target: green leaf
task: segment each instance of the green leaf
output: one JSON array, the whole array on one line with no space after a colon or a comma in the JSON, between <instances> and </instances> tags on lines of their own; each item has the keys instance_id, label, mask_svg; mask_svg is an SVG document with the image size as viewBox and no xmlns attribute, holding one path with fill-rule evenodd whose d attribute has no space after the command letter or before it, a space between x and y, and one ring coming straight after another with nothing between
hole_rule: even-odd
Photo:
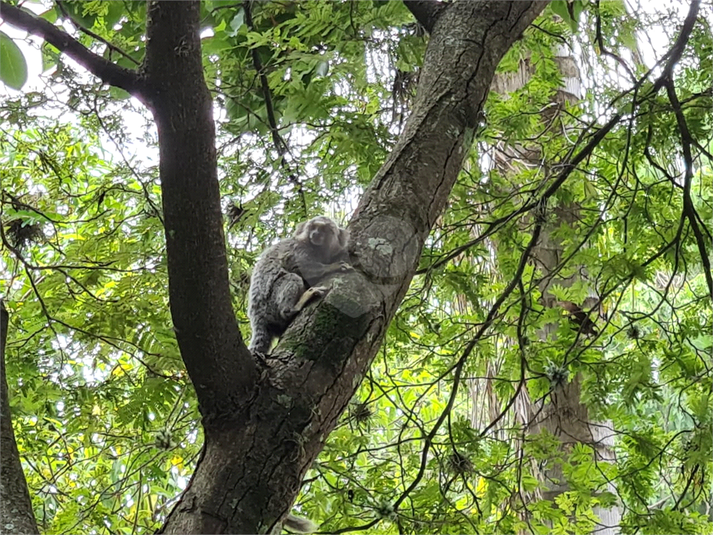
<instances>
[{"instance_id":1,"label":"green leaf","mask_svg":"<svg viewBox=\"0 0 713 535\"><path fill-rule=\"evenodd\" d=\"M73 0L63 2L64 8L70 16L73 21L77 23L82 27L90 29L94 26L97 16L95 12L98 5L97 1Z\"/></svg>"},{"instance_id":2,"label":"green leaf","mask_svg":"<svg viewBox=\"0 0 713 535\"><path fill-rule=\"evenodd\" d=\"M124 13L124 7L122 2L110 2L109 7L105 16L104 21L108 29L112 29L119 21Z\"/></svg>"},{"instance_id":3,"label":"green leaf","mask_svg":"<svg viewBox=\"0 0 713 535\"><path fill-rule=\"evenodd\" d=\"M43 43L41 47L42 69L43 73L57 65L59 52L53 46L47 43Z\"/></svg>"},{"instance_id":4,"label":"green leaf","mask_svg":"<svg viewBox=\"0 0 713 535\"><path fill-rule=\"evenodd\" d=\"M329 62L325 61L318 63L315 69L315 73L319 76L323 77L327 75L329 71Z\"/></svg>"},{"instance_id":5,"label":"green leaf","mask_svg":"<svg viewBox=\"0 0 713 535\"><path fill-rule=\"evenodd\" d=\"M572 4L572 11L573 17L574 27L572 28L575 33L578 31L578 26L579 18L581 14L584 10L585 5L583 0L574 0Z\"/></svg>"},{"instance_id":6,"label":"green leaf","mask_svg":"<svg viewBox=\"0 0 713 535\"><path fill-rule=\"evenodd\" d=\"M23 54L14 41L8 36L4 32L0 31L0 80L8 86L19 91L27 80L27 64Z\"/></svg>"},{"instance_id":7,"label":"green leaf","mask_svg":"<svg viewBox=\"0 0 713 535\"><path fill-rule=\"evenodd\" d=\"M39 17L52 23L55 23L58 17L58 15L57 8L51 8L44 12L39 15Z\"/></svg>"},{"instance_id":8,"label":"green leaf","mask_svg":"<svg viewBox=\"0 0 713 535\"><path fill-rule=\"evenodd\" d=\"M125 100L131 97L131 95L126 91L120 88L118 88L113 86L109 89L111 94L115 99L120 100Z\"/></svg>"},{"instance_id":9,"label":"green leaf","mask_svg":"<svg viewBox=\"0 0 713 535\"><path fill-rule=\"evenodd\" d=\"M228 32L231 37L236 35L241 27L244 23L244 18L245 14L243 9L241 7L233 18L230 23L230 27L233 32Z\"/></svg>"},{"instance_id":10,"label":"green leaf","mask_svg":"<svg viewBox=\"0 0 713 535\"><path fill-rule=\"evenodd\" d=\"M552 12L562 18L570 27L575 34L578 30L578 17L582 10L582 2L577 0L571 2L568 0L553 0L550 5Z\"/></svg>"}]
</instances>

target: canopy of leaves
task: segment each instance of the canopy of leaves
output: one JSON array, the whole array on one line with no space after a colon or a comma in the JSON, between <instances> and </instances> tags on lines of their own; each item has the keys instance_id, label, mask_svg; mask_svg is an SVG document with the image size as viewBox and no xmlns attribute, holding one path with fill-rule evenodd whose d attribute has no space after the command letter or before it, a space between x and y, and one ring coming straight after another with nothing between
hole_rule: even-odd
<instances>
[{"instance_id":1,"label":"canopy of leaves","mask_svg":"<svg viewBox=\"0 0 713 535\"><path fill-rule=\"evenodd\" d=\"M476 146L425 249L420 270L359 393L306 478L298 509L329 532L367 526L372 533L589 533L597 527L595 508L621 507L623 533L709 533L713 527L709 498L712 450L711 298L704 259L711 249L713 206L713 45L710 7L702 12L672 77L675 95L650 90L663 62L649 72L674 41L686 12L627 11L622 1L575 4L578 12L568 17L558 1L529 29L499 67L503 78L527 69L528 81L513 91L491 93ZM174 337L169 309L155 132L143 110L124 93L95 84L45 44L41 91L5 94L1 102L0 176L2 180L0 290L12 317L6 359L15 431L39 525L44 533L150 533L159 527L193 471L202 441L199 413ZM401 2L241 2L205 0L203 42L204 63L218 122L219 163L236 313L247 336L246 295L250 269L260 251L308 216L325 212L344 222L399 135L413 98L427 37ZM128 68L143 60L144 2L65 1L45 6L44 19L66 21L82 42ZM518 401L525 394L541 411L565 384L581 382L581 400L592 422L608 422L614 459L601 459L587 442L561 449L552 429L536 433ZM539 210L530 210L568 163L615 112L623 117ZM519 262L537 224L545 224L559 254L555 267ZM543 280L556 301L582 303L598 327L594 337L577 331L561 308L544 306ZM565 77L555 53L564 46L577 58L583 89L579 99L556 100ZM557 465L567 490L548 500L542 469ZM0 33L3 55L15 51Z\"/></svg>"}]
</instances>

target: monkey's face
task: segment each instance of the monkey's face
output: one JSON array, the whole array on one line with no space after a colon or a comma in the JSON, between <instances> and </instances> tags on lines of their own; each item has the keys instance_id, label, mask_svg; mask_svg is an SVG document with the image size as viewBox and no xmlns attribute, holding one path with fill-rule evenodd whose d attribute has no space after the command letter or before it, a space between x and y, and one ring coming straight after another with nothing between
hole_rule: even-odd
<instances>
[{"instance_id":1,"label":"monkey's face","mask_svg":"<svg viewBox=\"0 0 713 535\"><path fill-rule=\"evenodd\" d=\"M327 217L323 216L319 216L302 223L298 226L294 237L297 241L309 246L321 254L325 263L331 261L330 259L341 252L346 250L349 234L346 229L340 229L334 221Z\"/></svg>"},{"instance_id":2,"label":"monkey's face","mask_svg":"<svg viewBox=\"0 0 713 535\"><path fill-rule=\"evenodd\" d=\"M335 223L329 219L321 216L308 221L306 231L310 243L315 246L318 247L332 248L337 243L339 230Z\"/></svg>"}]
</instances>

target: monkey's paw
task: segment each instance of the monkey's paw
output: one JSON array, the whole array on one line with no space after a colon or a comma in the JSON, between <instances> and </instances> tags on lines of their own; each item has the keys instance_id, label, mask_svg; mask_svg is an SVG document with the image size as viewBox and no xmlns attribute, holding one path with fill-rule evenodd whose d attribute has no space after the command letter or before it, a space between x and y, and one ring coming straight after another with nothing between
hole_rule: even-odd
<instances>
[{"instance_id":1,"label":"monkey's paw","mask_svg":"<svg viewBox=\"0 0 713 535\"><path fill-rule=\"evenodd\" d=\"M281 309L280 313L284 319L288 320L292 320L297 314L299 311L299 309L295 307L286 307L282 309Z\"/></svg>"},{"instance_id":2,"label":"monkey's paw","mask_svg":"<svg viewBox=\"0 0 713 535\"><path fill-rule=\"evenodd\" d=\"M342 261L338 264L340 264L340 271L344 272L351 271L354 269L352 265L345 261Z\"/></svg>"},{"instance_id":3,"label":"monkey's paw","mask_svg":"<svg viewBox=\"0 0 713 535\"><path fill-rule=\"evenodd\" d=\"M327 292L329 289L329 287L321 286L319 287L312 287L307 290L306 293L308 293L310 299L313 298L323 297Z\"/></svg>"}]
</instances>

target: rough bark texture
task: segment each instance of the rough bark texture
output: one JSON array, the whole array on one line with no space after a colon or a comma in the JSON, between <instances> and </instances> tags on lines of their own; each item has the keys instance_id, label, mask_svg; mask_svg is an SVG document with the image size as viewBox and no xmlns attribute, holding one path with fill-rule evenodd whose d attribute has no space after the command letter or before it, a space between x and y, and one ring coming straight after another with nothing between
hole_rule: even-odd
<instances>
[{"instance_id":1,"label":"rough bark texture","mask_svg":"<svg viewBox=\"0 0 713 535\"><path fill-rule=\"evenodd\" d=\"M138 73L107 71L106 61L75 46L75 40L56 40L62 51L76 54L78 62L107 83L126 84L152 110L159 131L160 168L167 247L171 312L182 357L194 385L204 418L205 440L203 454L188 488L161 530L166 533L265 533L271 531L288 511L298 491L304 473L316 457L368 368L414 274L425 238L443 208L468 151L497 64L508 49L546 5L547 1L483 2L465 1L444 4L430 11L431 39L425 58L417 98L403 135L363 198L351 224L353 257L357 270L334 279L331 293L299 317L281 340L271 367L260 374L240 335L231 305L217 176L211 101L203 76L199 34L199 2L149 2L145 64ZM16 24L42 36L40 23L19 17ZM13 12L17 9L3 4L3 12ZM419 9L428 4L415 1Z\"/></svg>"},{"instance_id":2,"label":"rough bark texture","mask_svg":"<svg viewBox=\"0 0 713 535\"><path fill-rule=\"evenodd\" d=\"M144 67L145 83L144 96L156 121L159 139L161 184L168 260L169 294L172 318L182 356L196 391L204 419L216 418L240 401L249 399L257 374L255 365L242 340L231 304L224 233L217 176L214 121L212 115L212 100L204 80L199 32L200 2L162 2L154 1L148 7L146 60Z\"/></svg>"},{"instance_id":3,"label":"rough bark texture","mask_svg":"<svg viewBox=\"0 0 713 535\"><path fill-rule=\"evenodd\" d=\"M320 450L377 351L386 328L410 283L425 239L444 206L469 147L497 64L520 34L544 7L547 2L460 2L443 9L434 27L426 56L414 110L396 147L364 196L351 225L355 273L338 276L329 295L298 318L273 353L280 358L263 377L249 406L218 424L206 427L205 450L191 483L163 529L167 533L263 533L271 530L288 510L298 490L303 475Z\"/></svg>"},{"instance_id":4,"label":"rough bark texture","mask_svg":"<svg viewBox=\"0 0 713 535\"><path fill-rule=\"evenodd\" d=\"M437 0L403 0L405 5L411 12L420 24L429 32L431 32L441 12L447 5Z\"/></svg>"},{"instance_id":5,"label":"rough bark texture","mask_svg":"<svg viewBox=\"0 0 713 535\"><path fill-rule=\"evenodd\" d=\"M5 368L5 351L8 329L8 312L0 299L0 472L0 533L15 534L39 534L36 523L26 482L20 461L19 453L12 428Z\"/></svg>"}]
</instances>

